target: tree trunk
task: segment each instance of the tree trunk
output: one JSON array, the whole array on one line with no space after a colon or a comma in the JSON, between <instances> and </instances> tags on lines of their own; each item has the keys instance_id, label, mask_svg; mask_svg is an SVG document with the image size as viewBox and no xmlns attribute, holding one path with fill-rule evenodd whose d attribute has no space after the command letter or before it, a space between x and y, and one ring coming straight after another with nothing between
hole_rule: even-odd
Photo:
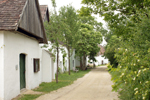
<instances>
[{"instance_id":1,"label":"tree trunk","mask_svg":"<svg viewBox=\"0 0 150 100\"><path fill-rule=\"evenodd\" d=\"M68 61L69 65L69 76L70 74L70 49L71 48L67 47L68 51L68 55L69 63Z\"/></svg>"},{"instance_id":2,"label":"tree trunk","mask_svg":"<svg viewBox=\"0 0 150 100\"><path fill-rule=\"evenodd\" d=\"M93 67L95 67L95 64L93 59Z\"/></svg>"},{"instance_id":3,"label":"tree trunk","mask_svg":"<svg viewBox=\"0 0 150 100\"><path fill-rule=\"evenodd\" d=\"M57 70L56 79L56 83L58 83L58 65L59 53L58 46L57 48Z\"/></svg>"},{"instance_id":4,"label":"tree trunk","mask_svg":"<svg viewBox=\"0 0 150 100\"><path fill-rule=\"evenodd\" d=\"M80 67L82 71L83 69L82 58L81 56L80 58Z\"/></svg>"},{"instance_id":5,"label":"tree trunk","mask_svg":"<svg viewBox=\"0 0 150 100\"><path fill-rule=\"evenodd\" d=\"M86 62L85 64L86 60L86 55L84 53L83 60L83 67L84 71L86 67Z\"/></svg>"}]
</instances>

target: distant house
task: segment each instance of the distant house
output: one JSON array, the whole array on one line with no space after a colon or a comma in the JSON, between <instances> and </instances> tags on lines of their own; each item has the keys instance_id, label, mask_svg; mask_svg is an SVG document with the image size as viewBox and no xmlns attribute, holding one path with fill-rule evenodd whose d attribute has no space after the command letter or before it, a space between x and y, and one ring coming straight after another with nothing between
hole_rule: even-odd
<instances>
[{"instance_id":1,"label":"distant house","mask_svg":"<svg viewBox=\"0 0 150 100\"><path fill-rule=\"evenodd\" d=\"M96 58L97 61L95 63L96 66L105 64L109 64L107 63L109 62L107 58L104 57L105 49L102 45L98 45L100 48L100 50L95 58ZM87 62L89 60L87 57Z\"/></svg>"},{"instance_id":2,"label":"distant house","mask_svg":"<svg viewBox=\"0 0 150 100\"><path fill-rule=\"evenodd\" d=\"M100 51L99 52L95 58L96 58L97 62L95 62L96 65L100 65L107 64L108 63L108 59L104 57L105 49L102 45L97 45L100 47Z\"/></svg>"},{"instance_id":3,"label":"distant house","mask_svg":"<svg viewBox=\"0 0 150 100\"><path fill-rule=\"evenodd\" d=\"M42 50L42 82L51 82L54 78L55 80L55 64L53 56L53 54L47 50L43 49ZM49 22L50 21L49 18L49 13L48 6L46 5L40 5L40 9L43 21L44 22ZM40 48L42 45L44 44L40 44Z\"/></svg>"},{"instance_id":4,"label":"distant house","mask_svg":"<svg viewBox=\"0 0 150 100\"><path fill-rule=\"evenodd\" d=\"M49 18L49 13L48 6L46 5L40 5L41 14L42 16L43 22L47 22L45 21L49 22L50 21Z\"/></svg>"},{"instance_id":5,"label":"distant house","mask_svg":"<svg viewBox=\"0 0 150 100\"><path fill-rule=\"evenodd\" d=\"M47 43L47 40L43 23L43 21L49 21L48 17L48 13L43 13L41 14L39 5L38 0L0 0L0 100L10 100L18 95L22 89L32 89L38 86L42 82L49 82L52 80L51 76L55 77L54 76L52 64L53 61L50 53L46 51L41 49L39 45L41 43ZM48 12L47 8L44 8L47 10L43 10L47 12Z\"/></svg>"}]
</instances>

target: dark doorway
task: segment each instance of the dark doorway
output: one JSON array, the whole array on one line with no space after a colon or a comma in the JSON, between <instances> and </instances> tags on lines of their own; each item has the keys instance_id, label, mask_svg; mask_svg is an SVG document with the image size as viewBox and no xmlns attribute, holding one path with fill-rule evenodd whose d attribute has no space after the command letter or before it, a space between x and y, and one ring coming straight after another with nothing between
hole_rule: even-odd
<instances>
[{"instance_id":1,"label":"dark doorway","mask_svg":"<svg viewBox=\"0 0 150 100\"><path fill-rule=\"evenodd\" d=\"M25 76L25 55L24 54L20 54L20 90L24 88L26 88L26 82L25 79L26 81Z\"/></svg>"}]
</instances>

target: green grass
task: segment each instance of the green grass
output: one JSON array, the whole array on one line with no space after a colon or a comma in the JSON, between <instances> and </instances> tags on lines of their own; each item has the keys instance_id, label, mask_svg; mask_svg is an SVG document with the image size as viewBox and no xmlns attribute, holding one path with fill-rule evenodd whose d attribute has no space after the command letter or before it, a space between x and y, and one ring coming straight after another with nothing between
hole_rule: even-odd
<instances>
[{"instance_id":1,"label":"green grass","mask_svg":"<svg viewBox=\"0 0 150 100\"><path fill-rule=\"evenodd\" d=\"M58 79L58 83L55 82L55 81L48 83L44 83L44 82L40 84L39 88L34 89L34 91L37 91L47 93L58 89L66 86L71 84L76 80L79 78L83 77L84 75L90 71L89 69L85 71L78 71L77 73L72 71L71 70L71 75L68 75L68 73L59 74ZM34 95L30 94L32 95L23 95L16 100L33 100L39 97L40 96L42 95Z\"/></svg>"},{"instance_id":2,"label":"green grass","mask_svg":"<svg viewBox=\"0 0 150 100\"><path fill-rule=\"evenodd\" d=\"M33 100L39 97L40 96L42 95L23 95L19 98L17 99L20 100Z\"/></svg>"},{"instance_id":3,"label":"green grass","mask_svg":"<svg viewBox=\"0 0 150 100\"><path fill-rule=\"evenodd\" d=\"M71 84L76 80L81 77L82 77L91 70L89 70L89 69L85 71L79 71L76 73L72 71L71 70L71 75L68 75L68 73L59 74L58 79L58 83L55 82L55 81L48 83L41 83L39 87L39 88L33 90L36 91L43 92L47 93L58 89L66 86Z\"/></svg>"},{"instance_id":4,"label":"green grass","mask_svg":"<svg viewBox=\"0 0 150 100\"><path fill-rule=\"evenodd\" d=\"M33 90L35 91L44 92L45 93L49 93L50 92L66 86L72 84L76 79L77 81L77 79L82 77L90 71L89 69L85 71L81 71L81 70L76 73L76 72L71 71L71 75L68 75L68 73L59 74L58 79L58 83L55 82L55 81L48 83L44 83L44 82L40 84L39 88ZM34 95L30 94L32 95L23 95L16 100L33 100L39 97L40 96L42 95Z\"/></svg>"}]
</instances>

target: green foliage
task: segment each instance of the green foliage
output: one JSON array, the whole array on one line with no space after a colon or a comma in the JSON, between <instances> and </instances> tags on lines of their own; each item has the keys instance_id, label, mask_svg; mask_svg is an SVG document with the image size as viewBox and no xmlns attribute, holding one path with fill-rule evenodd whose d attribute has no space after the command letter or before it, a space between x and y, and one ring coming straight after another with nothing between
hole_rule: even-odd
<instances>
[{"instance_id":1,"label":"green foliage","mask_svg":"<svg viewBox=\"0 0 150 100\"><path fill-rule=\"evenodd\" d=\"M150 58L149 60L150 55L150 51L149 47L150 43L150 28L149 30L150 23L149 19L146 17L141 16L142 20L141 19L141 23L136 23L135 27L132 27L132 33L133 37L130 37L125 40L123 40L120 42L121 44L120 48L116 49L115 52L115 56L117 60L118 64L119 62L118 68L113 68L112 67L111 72L116 74L114 76L112 73L112 80L114 81L113 90L118 91L119 91L120 97L120 99L125 100L148 100L150 99L150 76L149 78L150 72Z\"/></svg>"},{"instance_id":2,"label":"green foliage","mask_svg":"<svg viewBox=\"0 0 150 100\"><path fill-rule=\"evenodd\" d=\"M78 9L79 20L80 18L81 25L78 36L78 40L76 44L76 55L80 57L80 58L83 57L83 60L89 55L90 60L96 61L95 57L99 51L101 49L98 46L98 44L100 44L102 40L102 37L101 32L105 32L102 26L102 23L97 22L95 17L91 16L91 10L86 7L82 7L79 11ZM85 67L85 63L83 63L83 67ZM80 60L82 60L81 58Z\"/></svg>"},{"instance_id":3,"label":"green foliage","mask_svg":"<svg viewBox=\"0 0 150 100\"><path fill-rule=\"evenodd\" d=\"M62 72L60 66L58 69L58 73L61 73Z\"/></svg>"},{"instance_id":4,"label":"green foliage","mask_svg":"<svg viewBox=\"0 0 150 100\"><path fill-rule=\"evenodd\" d=\"M119 38L115 35L111 35L109 38L109 39L108 43L107 41L108 45L106 45L105 50L106 48L104 55L105 57L109 59L111 65L113 65L113 67L116 67L118 64L117 60L116 62L115 53L115 49L120 47L121 43L120 45L121 38Z\"/></svg>"},{"instance_id":5,"label":"green foliage","mask_svg":"<svg viewBox=\"0 0 150 100\"><path fill-rule=\"evenodd\" d=\"M80 27L80 23L78 23L78 17L76 13L75 8L74 8L70 5L66 5L68 6L64 6L60 8L59 13L59 17L61 21L61 27L60 27L62 34L63 32L63 37L64 37L63 41L62 41L65 46L66 46L68 51L68 55L69 61L68 60L69 70L69 76L70 74L70 58L73 52L74 47L77 39L79 27Z\"/></svg>"},{"instance_id":6,"label":"green foliage","mask_svg":"<svg viewBox=\"0 0 150 100\"><path fill-rule=\"evenodd\" d=\"M94 31L93 25L92 27L90 24L83 24L82 22L81 27L81 28L79 32L80 33L79 38L79 39L76 44L76 55L81 56L79 57L90 55L91 53L91 56L95 56L100 49L98 46L98 44L100 44L102 36L101 36L100 32L98 32Z\"/></svg>"},{"instance_id":7,"label":"green foliage","mask_svg":"<svg viewBox=\"0 0 150 100\"><path fill-rule=\"evenodd\" d=\"M83 6L79 9L81 10L76 11L79 13L79 16L91 16L91 12L89 8Z\"/></svg>"},{"instance_id":8,"label":"green foliage","mask_svg":"<svg viewBox=\"0 0 150 100\"><path fill-rule=\"evenodd\" d=\"M60 19L60 16L58 16L55 8L56 8L56 4L55 0L51 0L54 8L54 12L51 12L50 15L50 22L45 22L44 25L46 30L47 38L49 42L48 42L50 47L49 49L50 53L51 51L53 56L54 56L54 62L57 57L57 72L56 79L56 83L58 83L58 66L59 52L61 49L62 53L64 51L62 46L60 44L63 40L64 42L65 37L64 39L64 35L61 28L62 22ZM56 55L57 54L56 58L54 55Z\"/></svg>"},{"instance_id":9,"label":"green foliage","mask_svg":"<svg viewBox=\"0 0 150 100\"><path fill-rule=\"evenodd\" d=\"M130 27L124 27L128 25L127 20L131 18L136 23L140 21L140 17L138 13L140 13L139 12L148 17L149 17L148 11L150 7L150 1L148 0L82 0L82 3L87 5L87 6L91 11L92 12L99 15L104 17L104 19L107 23L109 27L109 28L113 28L117 31L117 30L121 32L117 32L115 34L120 36L121 35L127 35L127 33L130 37L130 34L128 34L129 28Z\"/></svg>"},{"instance_id":10,"label":"green foliage","mask_svg":"<svg viewBox=\"0 0 150 100\"><path fill-rule=\"evenodd\" d=\"M68 73L59 74L59 83L56 84L55 82L45 83L41 83L39 87L40 88L35 89L35 91L44 92L48 93L49 92L53 91L66 86L72 84L73 82L74 81L81 77L82 77L90 71L91 70L88 70L84 71L80 71L77 73L75 73L72 71L71 75L66 74Z\"/></svg>"},{"instance_id":11,"label":"green foliage","mask_svg":"<svg viewBox=\"0 0 150 100\"><path fill-rule=\"evenodd\" d=\"M67 55L66 51L64 54L63 52L63 63L64 71L67 71L67 67L65 65L65 59Z\"/></svg>"},{"instance_id":12,"label":"green foliage","mask_svg":"<svg viewBox=\"0 0 150 100\"><path fill-rule=\"evenodd\" d=\"M23 95L19 98L17 99L20 100L33 100L39 97L40 96L42 95Z\"/></svg>"},{"instance_id":13,"label":"green foliage","mask_svg":"<svg viewBox=\"0 0 150 100\"><path fill-rule=\"evenodd\" d=\"M67 71L67 67L65 65L64 67L64 71Z\"/></svg>"},{"instance_id":14,"label":"green foliage","mask_svg":"<svg viewBox=\"0 0 150 100\"><path fill-rule=\"evenodd\" d=\"M120 100L150 100L150 76L149 78L150 72L150 58L149 60L150 55L150 51L149 47L150 43L150 28L149 30L150 24L149 18L150 12L149 14L150 6L150 1L148 0L96 0L98 1L90 0L82 0L82 3L87 4L90 10L92 8L92 12L100 14L102 16L104 16L104 20L106 21L108 25L109 31L105 36L106 39L108 43L106 47L106 51L105 54L111 61L112 59L111 64L115 65L114 64L114 62L118 62L118 67L116 68L112 68L115 66L109 66L109 69L112 76L112 80L114 83L113 87L112 85L114 91L118 91Z\"/></svg>"},{"instance_id":15,"label":"green foliage","mask_svg":"<svg viewBox=\"0 0 150 100\"><path fill-rule=\"evenodd\" d=\"M78 16L77 16L75 8L70 5L65 6L61 7L59 11L59 15L61 22L61 28L60 26L62 33L63 31L63 37L65 38L62 42L68 47L71 49L71 47L73 48L75 44L78 32L80 25L80 23L78 23Z\"/></svg>"}]
</instances>

